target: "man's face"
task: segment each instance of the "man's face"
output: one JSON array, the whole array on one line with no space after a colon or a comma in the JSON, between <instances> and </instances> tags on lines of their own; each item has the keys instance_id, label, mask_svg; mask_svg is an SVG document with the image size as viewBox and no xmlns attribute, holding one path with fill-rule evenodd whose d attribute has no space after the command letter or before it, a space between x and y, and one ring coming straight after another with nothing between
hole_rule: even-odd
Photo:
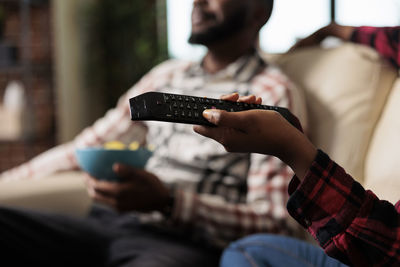
<instances>
[{"instance_id":1,"label":"man's face","mask_svg":"<svg viewBox=\"0 0 400 267\"><path fill-rule=\"evenodd\" d=\"M192 32L189 41L190 43L206 45L212 44L221 40L223 40L233 35L247 26L248 20L248 15L250 6L249 3L253 0L194 0L192 15Z\"/></svg>"}]
</instances>

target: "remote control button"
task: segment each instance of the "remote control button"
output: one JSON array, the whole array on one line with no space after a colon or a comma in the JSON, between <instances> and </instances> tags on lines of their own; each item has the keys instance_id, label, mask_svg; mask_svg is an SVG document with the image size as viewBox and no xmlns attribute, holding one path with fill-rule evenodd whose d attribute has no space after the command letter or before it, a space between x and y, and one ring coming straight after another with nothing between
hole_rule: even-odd
<instances>
[{"instance_id":1,"label":"remote control button","mask_svg":"<svg viewBox=\"0 0 400 267\"><path fill-rule=\"evenodd\" d=\"M164 99L165 103L169 103L170 102L170 98L169 95L165 94L164 95Z\"/></svg>"},{"instance_id":2,"label":"remote control button","mask_svg":"<svg viewBox=\"0 0 400 267\"><path fill-rule=\"evenodd\" d=\"M152 92L152 93L148 95L131 98L130 103L131 114L132 120L140 120L147 119L163 121L177 122L193 124L210 125L207 120L203 118L202 111L206 109L220 109L235 112L244 110L257 109L271 110L276 111L284 116L288 121L292 123L287 117L287 109L278 107L258 104L250 104L242 102L233 102L225 100L194 96ZM147 109L146 105L146 101L154 106L161 106L156 108L154 113L150 113ZM136 105L142 108L140 114L135 106Z\"/></svg>"}]
</instances>

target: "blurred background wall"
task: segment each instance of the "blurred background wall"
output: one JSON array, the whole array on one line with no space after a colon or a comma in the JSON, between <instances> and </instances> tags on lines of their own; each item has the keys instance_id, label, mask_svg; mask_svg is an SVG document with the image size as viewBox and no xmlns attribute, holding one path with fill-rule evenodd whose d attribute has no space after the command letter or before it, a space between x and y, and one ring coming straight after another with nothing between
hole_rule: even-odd
<instances>
[{"instance_id":1,"label":"blurred background wall","mask_svg":"<svg viewBox=\"0 0 400 267\"><path fill-rule=\"evenodd\" d=\"M60 123L57 141L63 141L70 140L83 128L104 114L107 109L114 107L119 97L152 67L167 58L166 28L165 19L165 1L151 0L144 1L134 0L115 1L111 0L54 0L55 30L58 91L58 100L59 106L58 119Z\"/></svg>"},{"instance_id":2,"label":"blurred background wall","mask_svg":"<svg viewBox=\"0 0 400 267\"><path fill-rule=\"evenodd\" d=\"M55 123L56 105L55 101L53 51L52 24L53 18L50 5L45 1L33 1L29 3L25 1L2 1L0 3L0 25L1 29L0 44L0 98L2 102L1 108L0 133L0 171L26 160L54 145L56 141L55 136L56 123Z\"/></svg>"},{"instance_id":3,"label":"blurred background wall","mask_svg":"<svg viewBox=\"0 0 400 267\"><path fill-rule=\"evenodd\" d=\"M116 104L118 97L129 88L145 73L153 66L169 57L198 60L206 53L204 47L190 45L186 42L190 33L190 14L193 0L0 0L0 172L23 162L59 143L71 140L74 136ZM304 1L280 0L275 2L274 10L270 20L260 33L260 43L262 48L268 52L279 53L285 52L296 41L332 21L343 24L358 25L389 26L400 25L400 0L314 0Z\"/></svg>"},{"instance_id":4,"label":"blurred background wall","mask_svg":"<svg viewBox=\"0 0 400 267\"><path fill-rule=\"evenodd\" d=\"M13 167L52 147L58 143L70 140L85 127L89 125L116 104L119 97L153 66L167 58L166 23L166 6L164 0L125 0L121 1L107 0L0 0L0 171ZM17 106L18 112L10 111L9 105Z\"/></svg>"}]
</instances>

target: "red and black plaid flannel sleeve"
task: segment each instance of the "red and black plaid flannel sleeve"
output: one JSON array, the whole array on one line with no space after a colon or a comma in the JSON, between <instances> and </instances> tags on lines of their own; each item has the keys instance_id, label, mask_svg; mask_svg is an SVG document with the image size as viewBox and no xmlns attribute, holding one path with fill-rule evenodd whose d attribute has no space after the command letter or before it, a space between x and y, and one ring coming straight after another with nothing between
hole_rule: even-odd
<instances>
[{"instance_id":1,"label":"red and black plaid flannel sleeve","mask_svg":"<svg viewBox=\"0 0 400 267\"><path fill-rule=\"evenodd\" d=\"M297 177L294 177L289 188L291 195L287 206L289 213L313 235L327 254L347 264L358 266L400 266L400 214L392 204L386 201L379 200L371 191L367 191L324 153L319 150L317 156L304 180L300 184Z\"/></svg>"},{"instance_id":2,"label":"red and black plaid flannel sleeve","mask_svg":"<svg viewBox=\"0 0 400 267\"><path fill-rule=\"evenodd\" d=\"M400 65L400 26L392 27L373 27L363 26L355 29L351 37L351 41L357 43L367 45L373 48L380 54L389 61L395 68L399 69Z\"/></svg>"}]
</instances>

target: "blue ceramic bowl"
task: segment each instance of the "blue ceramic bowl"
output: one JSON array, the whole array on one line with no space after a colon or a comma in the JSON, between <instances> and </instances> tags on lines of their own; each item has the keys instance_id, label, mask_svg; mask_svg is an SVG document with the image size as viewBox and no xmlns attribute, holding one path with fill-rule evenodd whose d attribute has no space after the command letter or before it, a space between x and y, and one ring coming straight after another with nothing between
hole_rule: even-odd
<instances>
[{"instance_id":1,"label":"blue ceramic bowl","mask_svg":"<svg viewBox=\"0 0 400 267\"><path fill-rule=\"evenodd\" d=\"M144 148L140 148L136 150L127 150L129 149L118 150L99 148L85 148L76 150L76 155L78 163L81 168L92 176L96 178L101 180L114 181L118 181L119 177L116 175L112 169L113 163L120 163L132 166L138 168L144 168L148 160L152 156L152 151Z\"/></svg>"}]
</instances>

